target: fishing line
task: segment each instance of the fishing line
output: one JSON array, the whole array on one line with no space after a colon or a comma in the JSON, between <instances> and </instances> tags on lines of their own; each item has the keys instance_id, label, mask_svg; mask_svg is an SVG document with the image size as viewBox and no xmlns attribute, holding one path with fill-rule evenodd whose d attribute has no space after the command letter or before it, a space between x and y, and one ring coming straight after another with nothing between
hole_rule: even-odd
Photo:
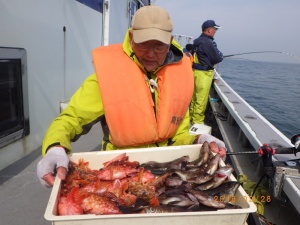
<instances>
[{"instance_id":1,"label":"fishing line","mask_svg":"<svg viewBox=\"0 0 300 225\"><path fill-rule=\"evenodd\" d=\"M288 55L293 57L300 61L300 57L297 56L293 54L287 52L277 51L257 51L255 52L251 52L239 53L227 55L223 56L224 58L236 56L240 55L253 54L268 53L276 53Z\"/></svg>"},{"instance_id":2,"label":"fishing line","mask_svg":"<svg viewBox=\"0 0 300 225\"><path fill-rule=\"evenodd\" d=\"M233 58L236 60L240 60L247 61L251 62L256 63L262 67L264 67L264 65L263 65L257 61L244 58Z\"/></svg>"}]
</instances>

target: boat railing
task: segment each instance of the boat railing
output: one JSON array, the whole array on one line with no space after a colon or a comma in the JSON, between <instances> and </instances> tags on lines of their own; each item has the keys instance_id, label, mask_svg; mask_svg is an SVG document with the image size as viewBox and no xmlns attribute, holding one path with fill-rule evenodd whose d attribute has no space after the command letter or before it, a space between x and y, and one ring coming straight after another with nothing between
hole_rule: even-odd
<instances>
[{"instance_id":1,"label":"boat railing","mask_svg":"<svg viewBox=\"0 0 300 225\"><path fill-rule=\"evenodd\" d=\"M192 43L193 39L193 37L185 35L179 34L174 34L174 39L183 47L187 46L185 45L188 44Z\"/></svg>"}]
</instances>

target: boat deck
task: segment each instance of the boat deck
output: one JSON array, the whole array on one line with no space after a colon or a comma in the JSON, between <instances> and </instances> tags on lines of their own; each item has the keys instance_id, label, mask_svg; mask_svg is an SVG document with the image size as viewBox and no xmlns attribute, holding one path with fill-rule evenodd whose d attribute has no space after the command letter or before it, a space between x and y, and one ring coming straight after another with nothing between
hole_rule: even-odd
<instances>
[{"instance_id":1,"label":"boat deck","mask_svg":"<svg viewBox=\"0 0 300 225\"><path fill-rule=\"evenodd\" d=\"M36 175L36 166L41 158L41 149L39 148L34 151L27 156L19 160L8 167L0 171L0 201L1 205L0 210L0 215L1 219L0 224L27 225L49 225L53 222L48 221L43 217L49 200L50 194L52 189L42 187ZM85 152L91 150L100 150L100 143L102 139L102 133L100 124L95 124L88 135L84 135L78 140L72 144L73 152Z\"/></svg>"}]
</instances>

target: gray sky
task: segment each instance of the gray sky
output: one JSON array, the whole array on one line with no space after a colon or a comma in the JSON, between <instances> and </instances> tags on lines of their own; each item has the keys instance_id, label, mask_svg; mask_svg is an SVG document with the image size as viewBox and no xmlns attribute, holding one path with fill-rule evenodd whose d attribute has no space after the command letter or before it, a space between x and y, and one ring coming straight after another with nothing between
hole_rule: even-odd
<instances>
[{"instance_id":1,"label":"gray sky","mask_svg":"<svg viewBox=\"0 0 300 225\"><path fill-rule=\"evenodd\" d=\"M208 19L215 20L216 24L222 26L215 35L215 40L220 50L226 55L248 52L267 51L274 51L285 52L289 54L273 53L255 54L245 55L234 57L260 61L270 61L294 63L300 63L300 0L218 0L209 0L205 1L197 0L153 0L154 4L165 8L170 14L174 24L174 34L180 34L190 36L197 38L201 33L201 26L204 21Z\"/></svg>"}]
</instances>

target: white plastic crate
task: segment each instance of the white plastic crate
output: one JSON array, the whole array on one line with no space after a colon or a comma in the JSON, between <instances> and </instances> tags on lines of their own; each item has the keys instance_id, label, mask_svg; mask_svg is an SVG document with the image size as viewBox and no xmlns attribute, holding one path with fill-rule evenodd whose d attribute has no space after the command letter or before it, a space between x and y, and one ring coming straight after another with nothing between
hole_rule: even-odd
<instances>
[{"instance_id":1,"label":"white plastic crate","mask_svg":"<svg viewBox=\"0 0 300 225\"><path fill-rule=\"evenodd\" d=\"M239 188L235 196L235 204L241 206L243 209L224 209L215 211L211 211L170 213L142 214L130 214L108 215L91 215L87 214L83 215L57 216L57 210L58 198L60 191L61 183L60 179L56 178L45 213L46 220L52 221L52 224L59 225L81 225L79 224L90 225L98 224L105 225L144 225L161 224L184 225L196 224L207 225L211 224L234 225L244 225L249 214L257 211L256 207L242 187ZM130 161L138 161L142 163L150 161L166 162L180 157L185 155L189 155L191 161L198 157L201 145L187 145L183 146L179 146L137 149L131 149L115 151L74 153L69 158L76 163L81 158L89 162L90 169L98 169L103 167L103 162L110 160L122 153L126 152ZM236 180L233 174L230 179L232 180Z\"/></svg>"}]
</instances>

